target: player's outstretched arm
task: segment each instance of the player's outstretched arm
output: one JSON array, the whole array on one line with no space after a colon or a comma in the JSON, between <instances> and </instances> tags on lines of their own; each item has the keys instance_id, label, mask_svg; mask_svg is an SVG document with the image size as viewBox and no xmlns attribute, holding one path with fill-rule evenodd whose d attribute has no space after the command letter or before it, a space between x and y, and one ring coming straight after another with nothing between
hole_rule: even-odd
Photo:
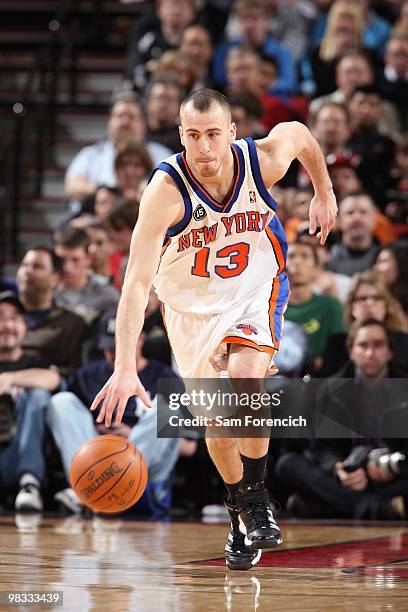
<instances>
[{"instance_id":1,"label":"player's outstretched arm","mask_svg":"<svg viewBox=\"0 0 408 612\"><path fill-rule=\"evenodd\" d=\"M296 158L301 162L310 176L315 192L314 196L311 202L309 214L310 224L309 233L314 234L319 226L320 230L317 236L323 245L334 224L337 214L337 205L331 182L324 157L318 143L307 127L298 122L289 122L279 124L273 128L266 138L256 141L259 153L261 170L264 182L269 188L282 178L286 173L292 161Z\"/></svg>"},{"instance_id":2,"label":"player's outstretched arm","mask_svg":"<svg viewBox=\"0 0 408 612\"><path fill-rule=\"evenodd\" d=\"M168 228L179 221L183 213L179 193L172 180L161 172L157 172L143 194L138 220L133 233L128 263L116 320L115 367L113 374L95 398L90 410L94 410L102 403L97 422L105 422L106 428L111 425L113 414L116 408L115 426L120 424L129 396L138 395L148 407L151 403L137 375L136 352L136 345L142 329L150 289L159 265L163 241Z\"/></svg>"}]
</instances>

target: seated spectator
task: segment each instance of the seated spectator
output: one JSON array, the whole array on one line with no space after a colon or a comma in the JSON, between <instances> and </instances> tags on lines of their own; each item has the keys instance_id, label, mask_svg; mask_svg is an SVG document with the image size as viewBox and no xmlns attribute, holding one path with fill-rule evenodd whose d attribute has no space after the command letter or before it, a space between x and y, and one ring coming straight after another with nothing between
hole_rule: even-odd
<instances>
[{"instance_id":1,"label":"seated spectator","mask_svg":"<svg viewBox=\"0 0 408 612\"><path fill-rule=\"evenodd\" d=\"M378 252L374 268L376 272L380 277L391 293L401 305L406 315L408 315L408 245L391 244L383 247Z\"/></svg>"},{"instance_id":2,"label":"seated spectator","mask_svg":"<svg viewBox=\"0 0 408 612\"><path fill-rule=\"evenodd\" d=\"M261 137L266 134L259 122L262 114L262 108L257 98L249 92L242 92L235 96L230 96L229 99L231 107L231 114L232 120L235 124L237 129L237 140L248 137L256 138L257 137Z\"/></svg>"},{"instance_id":3,"label":"seated spectator","mask_svg":"<svg viewBox=\"0 0 408 612\"><path fill-rule=\"evenodd\" d=\"M330 259L327 265L328 270L352 276L356 273L371 268L374 263L379 247L375 244L373 232L376 224L376 208L370 196L363 192L348 196L339 202L339 209L337 225L341 233L341 242L334 245L331 250Z\"/></svg>"},{"instance_id":4,"label":"seated spectator","mask_svg":"<svg viewBox=\"0 0 408 612\"><path fill-rule=\"evenodd\" d=\"M390 172L395 152L394 142L387 136L380 134L377 126L381 110L381 98L377 89L373 86L360 86L354 90L350 96L348 103L351 125L351 134L347 145L352 151L360 156L361 160L359 167L359 173L364 186L380 207L384 208L385 203L384 198L386 189L390 187Z\"/></svg>"},{"instance_id":5,"label":"seated spectator","mask_svg":"<svg viewBox=\"0 0 408 612\"><path fill-rule=\"evenodd\" d=\"M314 236L310 236L309 231L309 219L298 224L296 241L298 242L311 244L316 251L318 260L318 266L316 270L315 280L312 287L314 294L329 296L338 299L343 305L346 300L351 283L351 278L343 274L332 272L325 268L330 257L329 250L327 243L323 245L317 244ZM310 203L310 197L309 201L308 210Z\"/></svg>"},{"instance_id":6,"label":"seated spectator","mask_svg":"<svg viewBox=\"0 0 408 612\"><path fill-rule=\"evenodd\" d=\"M110 311L105 314L101 323L103 329L98 343L104 354L104 359L89 364L79 369L75 374L69 386L69 391L54 395L49 405L47 416L47 421L60 452L67 481L69 481L69 471L73 455L85 442L99 434L115 434L129 439L142 453L147 463L149 474L148 487L152 514L160 515L169 509L171 491L169 479L180 453L181 440L177 438L157 438L157 408L148 409L138 397L129 398L120 426L107 429L104 424L98 422L96 413L91 413L89 409L96 395L105 384L113 372L115 353L115 311ZM138 374L143 385L153 401L156 397L159 379L177 378L176 374L168 367L157 361L145 359L142 352L145 335L143 331L138 340L136 356ZM81 502L71 488L57 492L55 498L73 512L81 512Z\"/></svg>"},{"instance_id":7,"label":"seated spectator","mask_svg":"<svg viewBox=\"0 0 408 612\"><path fill-rule=\"evenodd\" d=\"M336 83L337 89L331 93L312 100L309 109L311 115L314 115L321 105L331 102L346 104L352 92L358 87L368 85L374 85L375 81L375 76L374 69L369 59L366 54L360 51L353 51L342 56L336 65ZM380 116L378 120L378 128L380 133L392 136L398 133L400 129L400 120L395 106L387 100L381 100L381 109Z\"/></svg>"},{"instance_id":8,"label":"seated spectator","mask_svg":"<svg viewBox=\"0 0 408 612\"><path fill-rule=\"evenodd\" d=\"M407 439L380 437L387 415L389 419L398 418L402 397L397 396L396 389L384 383L386 378L406 378L406 373L400 371L392 361L393 353L392 343L384 324L370 319L355 324L350 331L348 341L350 360L334 377L347 378L342 385L331 385L330 380L324 383L316 402L315 414L323 415L322 423L310 448L302 453L285 453L277 461L276 474L295 493L288 499L288 509L297 516L312 518L401 519L406 517L405 507L408 493L408 475L397 474L383 464L378 465L367 452L381 448L380 455L392 451L408 452ZM345 461L357 448L364 453L364 458L346 468ZM333 432L337 423L348 434L333 438ZM325 431L326 416L332 426Z\"/></svg>"},{"instance_id":9,"label":"seated spectator","mask_svg":"<svg viewBox=\"0 0 408 612\"><path fill-rule=\"evenodd\" d=\"M115 187L109 187L105 185L101 185L97 187L95 192L87 196L81 201L77 211L74 212L74 216L67 220L63 225L67 223L72 224L72 220L77 218L78 216L89 215L96 217L99 221L103 223L107 215L117 198L119 197L120 193L119 189Z\"/></svg>"},{"instance_id":10,"label":"seated spectator","mask_svg":"<svg viewBox=\"0 0 408 612\"><path fill-rule=\"evenodd\" d=\"M357 274L353 277L349 292L344 307L344 317L345 323L349 327L355 322L360 322L368 318L374 319L384 323L391 336L394 348L394 361L399 368L408 370L408 343L407 324L401 306L391 294L375 271L369 270ZM320 375L325 376L331 375L345 364L348 358L346 347L346 333L337 333L329 337Z\"/></svg>"},{"instance_id":11,"label":"seated spectator","mask_svg":"<svg viewBox=\"0 0 408 612\"><path fill-rule=\"evenodd\" d=\"M226 54L225 63L226 81L224 91L230 96L238 95L250 91L250 83L260 66L260 57L258 53L249 46L237 45L230 48Z\"/></svg>"},{"instance_id":12,"label":"seated spectator","mask_svg":"<svg viewBox=\"0 0 408 612\"><path fill-rule=\"evenodd\" d=\"M385 47L390 31L390 24L396 17L395 12L397 7L392 7L393 2L380 3L369 0L357 0L356 4L362 9L363 17L363 28L362 41L365 47L376 52L381 57L383 56ZM313 30L312 39L313 44L319 42L324 34L327 24L327 13L324 9L333 2L332 1L323 0L323 2L319 0L320 8L323 8ZM381 7L381 15L376 12ZM375 11L373 5L375 6Z\"/></svg>"},{"instance_id":13,"label":"seated spectator","mask_svg":"<svg viewBox=\"0 0 408 612\"><path fill-rule=\"evenodd\" d=\"M89 252L90 240L86 230L68 227L55 234L55 252L61 259L63 263L63 271L60 285L55 292L55 300L58 305L77 314L89 325L95 322L106 309L117 304L119 299L118 291L108 283L106 278L93 273L91 269L91 260Z\"/></svg>"},{"instance_id":14,"label":"seated spectator","mask_svg":"<svg viewBox=\"0 0 408 612\"><path fill-rule=\"evenodd\" d=\"M345 330L342 305L337 299L323 295L318 295L313 292L313 286L319 269L317 251L310 243L300 242L294 242L289 245L287 264L287 272L290 280L291 292L285 316L289 320L300 324L304 327L308 340L308 356L312 370L318 370L321 366L327 342L330 335Z\"/></svg>"},{"instance_id":15,"label":"seated spectator","mask_svg":"<svg viewBox=\"0 0 408 612\"><path fill-rule=\"evenodd\" d=\"M261 122L266 130L270 130L279 122L291 120L295 117L295 113L290 107L290 102L277 96L272 95L268 93L269 87L273 81L265 80L265 65L270 66L275 66L274 61L266 56L260 57L258 53L248 46L240 45L230 47L227 53L226 58L226 81L225 92L229 97L245 95L249 93L255 96L262 109Z\"/></svg>"},{"instance_id":16,"label":"seated spectator","mask_svg":"<svg viewBox=\"0 0 408 612\"><path fill-rule=\"evenodd\" d=\"M309 34L314 21L317 15L317 8L313 3L298 1L285 3L274 0L267 0L264 4L264 11L268 20L268 30L270 35L288 48L296 62L302 59L309 46ZM236 14L232 12L227 23L225 31L228 40L234 40L239 34L239 27Z\"/></svg>"},{"instance_id":17,"label":"seated spectator","mask_svg":"<svg viewBox=\"0 0 408 612\"><path fill-rule=\"evenodd\" d=\"M211 62L213 55L213 47L210 34L206 28L199 24L193 23L184 29L181 37L180 46L180 52L189 57L194 65L196 79L192 89L210 88L214 88L214 83L211 72Z\"/></svg>"},{"instance_id":18,"label":"seated spectator","mask_svg":"<svg viewBox=\"0 0 408 612\"><path fill-rule=\"evenodd\" d=\"M288 49L268 34L268 14L264 11L263 0L237 0L233 6L233 10L237 18L239 33L238 37L233 40L220 44L216 49L214 59L214 77L217 87L223 89L226 85L226 58L231 47L242 45L250 46L256 53L270 56L275 59L278 66L278 78L274 84L267 92L272 95L295 93L297 82L295 64L292 55Z\"/></svg>"},{"instance_id":19,"label":"seated spectator","mask_svg":"<svg viewBox=\"0 0 408 612\"><path fill-rule=\"evenodd\" d=\"M401 238L408 236L408 136L405 135L398 138L396 142L396 149L395 158L391 173L392 188L385 193L387 203L385 209L385 213L393 224L394 230L398 237Z\"/></svg>"},{"instance_id":20,"label":"seated spectator","mask_svg":"<svg viewBox=\"0 0 408 612\"><path fill-rule=\"evenodd\" d=\"M46 477L44 447L45 412L50 396L50 392L54 391L60 386L60 375L56 369L49 369L50 362L43 358L27 355L22 348L27 329L24 306L13 292L2 292L0 296L0 400L1 430L0 453L0 485L2 489L18 486L19 491L15 500L15 509L19 511L26 510L41 511L43 507L41 492Z\"/></svg>"},{"instance_id":21,"label":"seated spectator","mask_svg":"<svg viewBox=\"0 0 408 612\"><path fill-rule=\"evenodd\" d=\"M298 189L293 196L292 203L290 211L290 215L284 227L286 236L289 243L296 241L299 235L299 226L304 223L309 223L309 211L310 203L313 197L314 193L313 187L311 185L302 189Z\"/></svg>"},{"instance_id":22,"label":"seated spectator","mask_svg":"<svg viewBox=\"0 0 408 612\"><path fill-rule=\"evenodd\" d=\"M364 16L361 8L357 4L342 0L337 0L332 5L329 11L327 24L324 36L320 44L314 48L308 60L302 62L301 68L304 82L302 89L316 97L332 93L336 88L336 65L342 56L351 51L360 51L364 50L362 41L363 23ZM375 60L373 53L366 49L366 53Z\"/></svg>"},{"instance_id":23,"label":"seated spectator","mask_svg":"<svg viewBox=\"0 0 408 612\"><path fill-rule=\"evenodd\" d=\"M322 104L314 115L312 119L310 127L321 148L324 155L345 153L347 141L350 135L350 119L347 107L341 104L331 102L327 104Z\"/></svg>"},{"instance_id":24,"label":"seated spectator","mask_svg":"<svg viewBox=\"0 0 408 612\"><path fill-rule=\"evenodd\" d=\"M346 143L350 135L349 116L346 106L337 103L329 102L331 103L321 105L316 112L310 119L309 126L313 134L318 142L325 157L329 155L343 155L347 153ZM301 165L299 170L298 181L298 186L303 188L311 184L309 176Z\"/></svg>"},{"instance_id":25,"label":"seated spectator","mask_svg":"<svg viewBox=\"0 0 408 612\"><path fill-rule=\"evenodd\" d=\"M334 155L332 154L327 156L326 161L330 178L332 182L334 192L338 201L342 200L348 196L363 191L363 184L360 178L360 156L354 154ZM381 244L387 244L396 240L397 236L392 223L379 209L376 209L376 222L373 231L373 235L377 242Z\"/></svg>"},{"instance_id":26,"label":"seated spectator","mask_svg":"<svg viewBox=\"0 0 408 612\"><path fill-rule=\"evenodd\" d=\"M87 332L87 325L80 316L58 306L54 301L54 292L61 281L62 269L62 262L53 251L45 247L34 247L26 252L17 270L16 280L19 294L19 298L25 309L28 328L23 340L23 350L27 354L43 358L57 367L63 376L69 375L81 362L81 347Z\"/></svg>"},{"instance_id":27,"label":"seated spectator","mask_svg":"<svg viewBox=\"0 0 408 612\"><path fill-rule=\"evenodd\" d=\"M115 158L115 170L117 183L123 197L139 201L145 187L147 179L153 169L153 165L149 154L146 148L142 145L134 143L127 146L126 148L119 151ZM111 206L105 217L105 223L112 208ZM115 204L119 201L117 197Z\"/></svg>"},{"instance_id":28,"label":"seated spectator","mask_svg":"<svg viewBox=\"0 0 408 612\"><path fill-rule=\"evenodd\" d=\"M109 282L113 281L113 271L110 265L110 259L114 250L114 246L109 233L109 229L104 225L98 221L94 221L85 228L90 240L88 251L90 256L91 266L92 271L96 274L106 277Z\"/></svg>"},{"instance_id":29,"label":"seated spectator","mask_svg":"<svg viewBox=\"0 0 408 612\"><path fill-rule=\"evenodd\" d=\"M189 56L184 54L179 50L167 50L155 63L155 67L152 71L152 75L150 80L145 89L144 97L146 98L146 92L152 82L163 81L167 84L169 82L178 86L182 97L192 90L197 80L197 72L194 64Z\"/></svg>"},{"instance_id":30,"label":"seated spectator","mask_svg":"<svg viewBox=\"0 0 408 612\"><path fill-rule=\"evenodd\" d=\"M175 152L181 151L181 145L179 133L179 113L180 103L184 95L183 91L176 81L172 80L170 76L166 77L156 78L150 82L146 89L145 98L145 104L147 127L147 133L149 138L158 142Z\"/></svg>"},{"instance_id":31,"label":"seated spectator","mask_svg":"<svg viewBox=\"0 0 408 612\"><path fill-rule=\"evenodd\" d=\"M402 127L405 132L408 128L408 115L407 111L408 101L408 35L407 31L396 32L390 38L387 43L384 58L384 70L379 81L379 90L384 98L392 102L398 110Z\"/></svg>"},{"instance_id":32,"label":"seated spectator","mask_svg":"<svg viewBox=\"0 0 408 612\"><path fill-rule=\"evenodd\" d=\"M121 199L115 206L110 213L107 220L111 237L115 251L110 259L110 265L113 271L114 280L113 283L119 290L122 286L128 258L133 230L138 218L139 210L139 204L137 201L128 199Z\"/></svg>"},{"instance_id":33,"label":"seated spectator","mask_svg":"<svg viewBox=\"0 0 408 612\"><path fill-rule=\"evenodd\" d=\"M129 42L127 75L136 90L143 92L149 80L157 59L166 51L170 49L177 49L180 44L183 31L196 18L196 5L195 0L158 0L155 4L155 16L149 16L145 19L136 18L130 33Z\"/></svg>"},{"instance_id":34,"label":"seated spectator","mask_svg":"<svg viewBox=\"0 0 408 612\"><path fill-rule=\"evenodd\" d=\"M79 200L93 193L99 185L116 186L116 181L114 170L114 161L117 151L132 142L140 143L145 145L155 166L171 154L170 150L158 143L146 141L146 124L140 99L133 92L123 92L117 96L112 106L107 126L107 137L89 146L83 148L74 158L67 169L65 181L65 192L72 199Z\"/></svg>"}]
</instances>

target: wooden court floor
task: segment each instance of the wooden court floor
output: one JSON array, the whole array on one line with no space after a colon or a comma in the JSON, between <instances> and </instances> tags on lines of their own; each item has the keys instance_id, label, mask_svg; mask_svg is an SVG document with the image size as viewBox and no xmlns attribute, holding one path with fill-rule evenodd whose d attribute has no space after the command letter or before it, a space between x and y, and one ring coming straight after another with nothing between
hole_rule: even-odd
<instances>
[{"instance_id":1,"label":"wooden court floor","mask_svg":"<svg viewBox=\"0 0 408 612\"><path fill-rule=\"evenodd\" d=\"M246 572L226 571L222 554L227 528L227 524L129 521L96 517L87 520L75 517L61 519L24 516L0 516L0 575L1 611L12 610L5 603L5 594L11 591L47 592L63 590L64 604L62 608L30 607L17 609L47 609L75 611L150 612L180 611L184 612L255 611L291 612L340 611L408 611L408 525L355 525L350 523L280 522L286 543L276 551L264 553L261 563L254 569Z\"/></svg>"}]
</instances>

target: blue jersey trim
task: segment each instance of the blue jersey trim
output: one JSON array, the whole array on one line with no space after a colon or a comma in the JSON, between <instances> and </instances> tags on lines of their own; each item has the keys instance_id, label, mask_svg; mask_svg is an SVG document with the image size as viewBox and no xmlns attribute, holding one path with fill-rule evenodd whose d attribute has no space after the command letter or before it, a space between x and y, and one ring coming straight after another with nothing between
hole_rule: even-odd
<instances>
[{"instance_id":1,"label":"blue jersey trim","mask_svg":"<svg viewBox=\"0 0 408 612\"><path fill-rule=\"evenodd\" d=\"M183 180L173 166L166 162L161 162L154 170L149 180L151 180L152 176L157 170L161 170L169 174L176 184L181 194L183 199L185 212L183 218L175 225L167 229L167 236L172 237L182 232L190 223L192 215L192 203L186 187Z\"/></svg>"},{"instance_id":2,"label":"blue jersey trim","mask_svg":"<svg viewBox=\"0 0 408 612\"><path fill-rule=\"evenodd\" d=\"M289 282L286 273L281 273L278 277L280 285L279 291L277 299L275 311L273 315L274 333L275 338L278 343L280 342L282 334L282 316L284 312L285 307L288 301L290 293Z\"/></svg>"},{"instance_id":3,"label":"blue jersey trim","mask_svg":"<svg viewBox=\"0 0 408 612\"><path fill-rule=\"evenodd\" d=\"M268 226L277 238L280 245L285 263L286 265L288 246L288 244L284 229L281 222L275 214L268 225Z\"/></svg>"},{"instance_id":4,"label":"blue jersey trim","mask_svg":"<svg viewBox=\"0 0 408 612\"><path fill-rule=\"evenodd\" d=\"M268 191L263 181L260 169L258 156L256 147L255 143L251 137L248 137L244 139L247 143L248 147L250 162L252 172L257 189L263 200L264 200L268 207L275 211L278 205L276 201L272 197Z\"/></svg>"}]
</instances>

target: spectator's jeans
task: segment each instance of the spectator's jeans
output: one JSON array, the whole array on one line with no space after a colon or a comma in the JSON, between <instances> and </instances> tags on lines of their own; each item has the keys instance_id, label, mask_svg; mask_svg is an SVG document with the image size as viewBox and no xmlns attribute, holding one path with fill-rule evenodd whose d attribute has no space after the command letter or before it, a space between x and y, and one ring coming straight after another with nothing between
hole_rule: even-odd
<instances>
[{"instance_id":1,"label":"spectator's jeans","mask_svg":"<svg viewBox=\"0 0 408 612\"><path fill-rule=\"evenodd\" d=\"M292 491L301 495L306 500L318 500L331 510L333 517L362 518L371 517L373 511L377 509L379 500L389 499L401 495L408 498L408 479L397 478L387 483L372 483L363 491L356 491L343 486L336 478L319 467L314 465L306 458L300 454L293 452L286 452L277 460L275 471L277 475Z\"/></svg>"},{"instance_id":2,"label":"spectator's jeans","mask_svg":"<svg viewBox=\"0 0 408 612\"><path fill-rule=\"evenodd\" d=\"M47 410L46 420L60 452L65 474L68 481L71 461L77 450L88 440L98 435L91 412L72 392L59 392L52 397ZM156 409L149 409L140 419L136 425L132 428L128 438L142 453L146 461L149 472L149 482L154 483L165 482L171 474L179 455L180 439L157 438Z\"/></svg>"},{"instance_id":3,"label":"spectator's jeans","mask_svg":"<svg viewBox=\"0 0 408 612\"><path fill-rule=\"evenodd\" d=\"M40 389L26 389L18 397L15 408L16 424L16 433L10 444L0 453L0 481L3 486L10 487L16 485L23 473L31 473L43 483L45 476L44 436L45 424L45 412L50 399L50 392Z\"/></svg>"}]
</instances>

